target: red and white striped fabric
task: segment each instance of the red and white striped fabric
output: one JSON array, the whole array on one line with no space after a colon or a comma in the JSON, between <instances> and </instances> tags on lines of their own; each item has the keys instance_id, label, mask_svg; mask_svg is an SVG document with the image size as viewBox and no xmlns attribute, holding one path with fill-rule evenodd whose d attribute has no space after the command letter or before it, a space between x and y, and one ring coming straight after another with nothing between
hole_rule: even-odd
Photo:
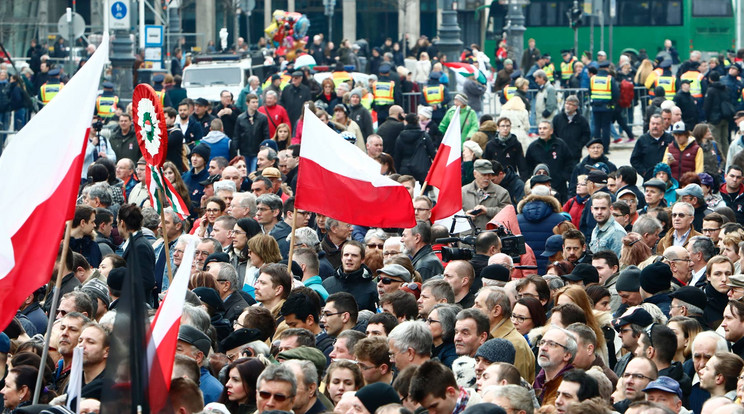
<instances>
[{"instance_id":1,"label":"red and white striped fabric","mask_svg":"<svg viewBox=\"0 0 744 414\"><path fill-rule=\"evenodd\" d=\"M303 135L300 157L295 205L299 209L316 212L350 224L372 227L401 228L409 228L415 226L416 222L411 197L406 188L400 184L380 174L380 165L357 147L346 141L321 121L306 106L304 114Z\"/></svg>"},{"instance_id":2,"label":"red and white striped fabric","mask_svg":"<svg viewBox=\"0 0 744 414\"><path fill-rule=\"evenodd\" d=\"M0 211L4 212L0 225L0 328L5 329L26 297L49 280L62 237L65 221L73 218L82 165L103 66L108 56L109 35L105 35L101 44L92 57L70 81L11 141L0 158L0 176L4 177L0 190Z\"/></svg>"},{"instance_id":3,"label":"red and white striped fabric","mask_svg":"<svg viewBox=\"0 0 744 414\"><path fill-rule=\"evenodd\" d=\"M427 184L437 188L439 192L436 205L432 208L431 217L431 222L452 216L462 209L462 201L461 182L462 178L461 163L461 137L459 111L455 111L452 119L446 131L426 179Z\"/></svg>"},{"instance_id":4,"label":"red and white striped fabric","mask_svg":"<svg viewBox=\"0 0 744 414\"><path fill-rule=\"evenodd\" d=\"M176 273L163 301L160 306L151 325L151 329L148 335L147 355L149 376L148 388L150 409L152 413L158 413L165 406L171 382L171 378L177 344L180 325L195 250L195 246L189 242L186 247L181 265Z\"/></svg>"}]
</instances>

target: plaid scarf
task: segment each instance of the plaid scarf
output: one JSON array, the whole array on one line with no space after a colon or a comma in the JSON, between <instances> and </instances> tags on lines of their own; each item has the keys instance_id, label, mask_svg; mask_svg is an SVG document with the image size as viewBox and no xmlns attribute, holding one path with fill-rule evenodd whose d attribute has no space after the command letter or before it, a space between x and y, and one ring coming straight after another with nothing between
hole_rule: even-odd
<instances>
[{"instance_id":1,"label":"plaid scarf","mask_svg":"<svg viewBox=\"0 0 744 414\"><path fill-rule=\"evenodd\" d=\"M461 414L467 407L469 400L469 395L466 390L462 387L460 387L460 393L458 397L457 401L452 414Z\"/></svg>"}]
</instances>

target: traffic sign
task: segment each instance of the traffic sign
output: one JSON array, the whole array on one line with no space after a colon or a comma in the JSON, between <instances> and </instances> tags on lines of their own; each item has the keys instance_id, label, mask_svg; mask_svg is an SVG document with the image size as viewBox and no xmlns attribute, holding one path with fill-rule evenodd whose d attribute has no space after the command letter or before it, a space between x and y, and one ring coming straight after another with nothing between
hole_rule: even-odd
<instances>
[{"instance_id":1,"label":"traffic sign","mask_svg":"<svg viewBox=\"0 0 744 414\"><path fill-rule=\"evenodd\" d=\"M129 0L116 0L111 3L109 10L110 24L110 29L123 29L127 30L131 28L129 7L130 3Z\"/></svg>"},{"instance_id":2,"label":"traffic sign","mask_svg":"<svg viewBox=\"0 0 744 414\"><path fill-rule=\"evenodd\" d=\"M159 25L145 25L145 47L163 47L163 26Z\"/></svg>"},{"instance_id":3,"label":"traffic sign","mask_svg":"<svg viewBox=\"0 0 744 414\"><path fill-rule=\"evenodd\" d=\"M59 32L61 36L67 40L72 40L76 39L84 34L85 30L85 20L80 14L76 13L71 13L71 19L69 22L67 14L63 14L58 21L57 27ZM75 39L69 39L70 35L70 31Z\"/></svg>"}]
</instances>

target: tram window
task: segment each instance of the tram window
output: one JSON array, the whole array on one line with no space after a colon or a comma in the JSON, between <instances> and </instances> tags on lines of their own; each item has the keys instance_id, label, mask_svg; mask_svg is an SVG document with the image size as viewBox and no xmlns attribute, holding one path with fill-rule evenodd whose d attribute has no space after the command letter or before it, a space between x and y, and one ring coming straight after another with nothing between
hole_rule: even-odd
<instances>
[{"instance_id":1,"label":"tram window","mask_svg":"<svg viewBox=\"0 0 744 414\"><path fill-rule=\"evenodd\" d=\"M731 0L692 0L692 13L693 17L729 17L733 16Z\"/></svg>"}]
</instances>

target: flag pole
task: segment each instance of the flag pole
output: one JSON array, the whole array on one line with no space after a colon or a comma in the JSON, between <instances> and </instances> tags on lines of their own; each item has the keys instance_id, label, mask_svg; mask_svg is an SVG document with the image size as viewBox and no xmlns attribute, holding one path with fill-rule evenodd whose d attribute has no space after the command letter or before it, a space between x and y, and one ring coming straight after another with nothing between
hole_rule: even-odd
<instances>
[{"instance_id":1,"label":"flag pole","mask_svg":"<svg viewBox=\"0 0 744 414\"><path fill-rule=\"evenodd\" d=\"M161 209L160 210L161 225L163 236L164 241L165 257L168 275L169 284L171 283L173 278L171 264L170 260L169 243L166 229L164 211L165 206L164 205L165 196L163 190L160 186L157 190L160 196ZM165 178L161 173L161 175L165 180Z\"/></svg>"},{"instance_id":2,"label":"flag pole","mask_svg":"<svg viewBox=\"0 0 744 414\"><path fill-rule=\"evenodd\" d=\"M428 181L425 180L422 185L421 188L419 195L419 196L423 196L425 192L427 189L428 185Z\"/></svg>"},{"instance_id":3,"label":"flag pole","mask_svg":"<svg viewBox=\"0 0 744 414\"><path fill-rule=\"evenodd\" d=\"M297 210L295 206L293 209L293 213L291 229L290 238L290 243L288 257L287 269L291 276L291 268L295 242L296 218Z\"/></svg>"},{"instance_id":4,"label":"flag pole","mask_svg":"<svg viewBox=\"0 0 744 414\"><path fill-rule=\"evenodd\" d=\"M44 339L44 344L40 361L32 403L35 405L38 403L40 395L43 375L46 366L45 363L48 357L51 333L52 332L56 314L63 275L62 274L62 263L66 263L66 257L69 249L69 245L72 227L72 220L67 220L60 260L60 264L58 265L54 292L48 320L47 327Z\"/></svg>"}]
</instances>

